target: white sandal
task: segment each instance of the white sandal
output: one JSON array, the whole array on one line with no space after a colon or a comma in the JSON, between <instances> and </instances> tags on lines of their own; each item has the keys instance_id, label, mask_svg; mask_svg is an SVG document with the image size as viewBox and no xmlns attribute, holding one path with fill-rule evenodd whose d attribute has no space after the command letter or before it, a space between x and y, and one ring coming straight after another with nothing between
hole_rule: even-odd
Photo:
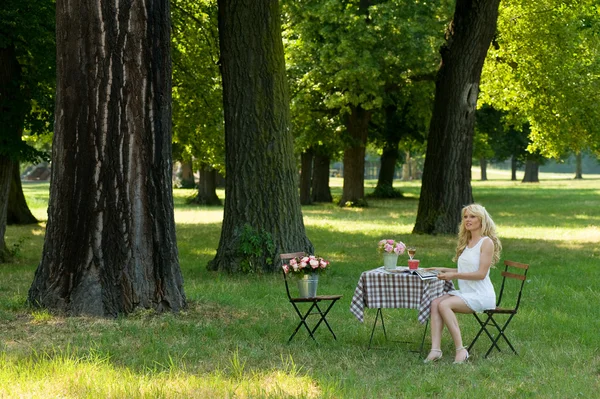
<instances>
[{"instance_id":1,"label":"white sandal","mask_svg":"<svg viewBox=\"0 0 600 399\"><path fill-rule=\"evenodd\" d=\"M461 364L465 363L468 359L469 358L469 354L467 348L463 346L456 348L456 353L457 353L462 350L465 350L466 354L465 358L463 360L459 361L454 361L453 364Z\"/></svg>"},{"instance_id":2,"label":"white sandal","mask_svg":"<svg viewBox=\"0 0 600 399\"><path fill-rule=\"evenodd\" d=\"M430 358L429 359L429 354L428 356L425 360L424 358L424 363L434 362L442 358L443 352L442 354L442 350L438 349L431 349L430 351L430 355L433 352L437 352L438 354L438 356Z\"/></svg>"}]
</instances>

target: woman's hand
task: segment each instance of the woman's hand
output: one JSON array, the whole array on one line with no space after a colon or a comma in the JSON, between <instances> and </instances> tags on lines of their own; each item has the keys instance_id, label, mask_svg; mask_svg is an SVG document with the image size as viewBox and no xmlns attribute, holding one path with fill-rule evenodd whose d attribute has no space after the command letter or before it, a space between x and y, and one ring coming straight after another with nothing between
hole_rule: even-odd
<instances>
[{"instance_id":1,"label":"woman's hand","mask_svg":"<svg viewBox=\"0 0 600 399\"><path fill-rule=\"evenodd\" d=\"M447 281L455 279L457 273L452 271L443 271L439 273L438 272L437 279Z\"/></svg>"}]
</instances>

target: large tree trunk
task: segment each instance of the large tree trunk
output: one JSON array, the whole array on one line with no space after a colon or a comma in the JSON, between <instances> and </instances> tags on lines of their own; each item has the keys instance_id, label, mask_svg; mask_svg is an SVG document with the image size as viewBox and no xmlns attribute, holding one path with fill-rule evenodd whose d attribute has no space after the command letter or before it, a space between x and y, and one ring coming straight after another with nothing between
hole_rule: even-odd
<instances>
[{"instance_id":1,"label":"large tree trunk","mask_svg":"<svg viewBox=\"0 0 600 399\"><path fill-rule=\"evenodd\" d=\"M93 4L82 0L57 0L57 101L47 230L42 257L29 292L29 303L77 315L117 316L141 308L178 311L186 305L176 243L172 191L171 132L171 81L169 4L168 0L125 2L119 3L103 0Z\"/></svg>"},{"instance_id":2,"label":"large tree trunk","mask_svg":"<svg viewBox=\"0 0 600 399\"><path fill-rule=\"evenodd\" d=\"M461 216L461 208L465 205L473 202L471 183L471 168L475 113L482 67L492 38L495 33L498 14L499 0L478 1L472 0L457 0L454 17L447 33L447 43L441 48L442 63L437 75L435 100L428 140L417 219L413 232L431 234L444 233L456 233Z\"/></svg>"},{"instance_id":3,"label":"large tree trunk","mask_svg":"<svg viewBox=\"0 0 600 399\"><path fill-rule=\"evenodd\" d=\"M513 155L511 158L511 181L516 181L517 179L517 175L516 177L518 167L517 164L517 157Z\"/></svg>"},{"instance_id":4,"label":"large tree trunk","mask_svg":"<svg viewBox=\"0 0 600 399\"><path fill-rule=\"evenodd\" d=\"M298 187L298 173L293 151L293 139L289 129L289 104L280 21L279 2L270 0L257 0L250 2L241 2L234 0L219 0L219 30L225 125L226 163L227 176L223 226L216 256L207 267L212 270L225 270L233 272L243 270L242 265L249 263L241 249L242 233L248 227L262 237L261 254L254 257L251 262L263 270L278 271L278 253L300 251L313 252L313 245L307 237L302 217Z\"/></svg>"},{"instance_id":5,"label":"large tree trunk","mask_svg":"<svg viewBox=\"0 0 600 399\"><path fill-rule=\"evenodd\" d=\"M311 189L312 185L313 171L314 151L311 147L301 154L301 163L300 186L300 201L302 205L311 205L312 203Z\"/></svg>"},{"instance_id":6,"label":"large tree trunk","mask_svg":"<svg viewBox=\"0 0 600 399\"><path fill-rule=\"evenodd\" d=\"M221 201L216 194L217 180L217 171L209 165L204 165L199 171L198 193L193 203L204 205L222 205Z\"/></svg>"},{"instance_id":7,"label":"large tree trunk","mask_svg":"<svg viewBox=\"0 0 600 399\"><path fill-rule=\"evenodd\" d=\"M17 144L20 140L23 123L25 104L20 88L21 76L21 68L16 57L15 49L11 44L6 47L0 47L0 263L7 261L10 257L5 241L5 237L7 222L7 213L12 172ZM0 42L0 46L5 44Z\"/></svg>"},{"instance_id":8,"label":"large tree trunk","mask_svg":"<svg viewBox=\"0 0 600 399\"><path fill-rule=\"evenodd\" d=\"M486 158L482 157L479 160L480 166L480 170L481 174L480 179L482 181L486 181L488 180L487 175L487 165L488 163Z\"/></svg>"},{"instance_id":9,"label":"large tree trunk","mask_svg":"<svg viewBox=\"0 0 600 399\"><path fill-rule=\"evenodd\" d=\"M10 226L11 224L20 225L35 224L39 222L31 212L28 206L23 192L19 170L20 169L18 161L13 161L12 174L9 193L7 213L7 222Z\"/></svg>"},{"instance_id":10,"label":"large tree trunk","mask_svg":"<svg viewBox=\"0 0 600 399\"><path fill-rule=\"evenodd\" d=\"M583 179L582 170L582 154L581 152L577 152L575 158L576 162L576 166L575 175L574 179Z\"/></svg>"},{"instance_id":11,"label":"large tree trunk","mask_svg":"<svg viewBox=\"0 0 600 399\"><path fill-rule=\"evenodd\" d=\"M539 164L537 161L533 160L527 160L525 164L525 172L524 176L522 180L523 183L538 183L539 181Z\"/></svg>"},{"instance_id":12,"label":"large tree trunk","mask_svg":"<svg viewBox=\"0 0 600 399\"><path fill-rule=\"evenodd\" d=\"M329 184L329 176L330 156L320 154L318 150L314 155L313 170L312 187L311 189L313 202L324 202L329 203L333 201Z\"/></svg>"},{"instance_id":13,"label":"large tree trunk","mask_svg":"<svg viewBox=\"0 0 600 399\"><path fill-rule=\"evenodd\" d=\"M351 113L346 118L346 127L351 140L344 152L343 162L344 166L343 189L342 197L339 204L341 206L364 206L367 204L364 196L364 162L368 132L368 125L373 111L365 110L359 106L351 106Z\"/></svg>"}]
</instances>

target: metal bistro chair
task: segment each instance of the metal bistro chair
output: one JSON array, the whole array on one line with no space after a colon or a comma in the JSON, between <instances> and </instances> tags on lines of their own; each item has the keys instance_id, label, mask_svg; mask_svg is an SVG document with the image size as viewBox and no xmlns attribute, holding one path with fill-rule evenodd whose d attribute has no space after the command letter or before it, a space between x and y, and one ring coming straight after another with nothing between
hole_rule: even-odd
<instances>
[{"instance_id":1,"label":"metal bistro chair","mask_svg":"<svg viewBox=\"0 0 600 399\"><path fill-rule=\"evenodd\" d=\"M284 271L283 272L287 296L295 311L300 319L300 322L287 342L291 341L301 327L304 326L312 339L316 341L314 334L322 322L326 325L333 336L333 338L337 340L334 332L326 319L327 315L333 306L343 295L330 295L324 296L320 295L308 298L293 297L291 296L286 275ZM303 256L304 252L298 252L294 253L286 253L280 255L280 259L284 262L293 258ZM306 322L307 318L312 315L319 315L319 319L313 328L311 329ZM298 305L302 303L310 303L311 305L306 312L302 313ZM319 307L319 303L330 303L324 311Z\"/></svg>"},{"instance_id":2,"label":"metal bistro chair","mask_svg":"<svg viewBox=\"0 0 600 399\"><path fill-rule=\"evenodd\" d=\"M481 328L467 349L470 352L480 335L484 332L488 336L492 343L484 357L487 357L494 348L501 351L498 345L501 336L516 355L517 353L505 334L506 329L509 324L518 311L527 274L530 265L506 260L508 261L504 261L505 268L502 273L503 279L495 309L485 310L484 313L487 316L484 322L476 313L473 313ZM512 283L508 284L518 289L516 300L514 307L501 307L502 301L506 296L505 290L509 279ZM507 315L508 317L501 326L496 319L501 315ZM488 329L493 325L498 333L495 338Z\"/></svg>"}]
</instances>

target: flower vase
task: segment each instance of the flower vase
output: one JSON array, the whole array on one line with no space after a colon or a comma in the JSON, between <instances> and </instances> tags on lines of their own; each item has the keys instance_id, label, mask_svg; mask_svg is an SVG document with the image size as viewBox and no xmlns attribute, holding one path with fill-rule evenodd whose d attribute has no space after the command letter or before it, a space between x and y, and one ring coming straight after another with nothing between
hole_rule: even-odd
<instances>
[{"instance_id":1,"label":"flower vase","mask_svg":"<svg viewBox=\"0 0 600 399\"><path fill-rule=\"evenodd\" d=\"M383 255L384 267L386 270L395 269L397 266L398 254L394 253L384 253Z\"/></svg>"},{"instance_id":2,"label":"flower vase","mask_svg":"<svg viewBox=\"0 0 600 399\"><path fill-rule=\"evenodd\" d=\"M305 274L299 278L298 283L299 296L302 298L311 298L316 296L318 281L318 277L319 277L317 273L313 273L309 274Z\"/></svg>"}]
</instances>

